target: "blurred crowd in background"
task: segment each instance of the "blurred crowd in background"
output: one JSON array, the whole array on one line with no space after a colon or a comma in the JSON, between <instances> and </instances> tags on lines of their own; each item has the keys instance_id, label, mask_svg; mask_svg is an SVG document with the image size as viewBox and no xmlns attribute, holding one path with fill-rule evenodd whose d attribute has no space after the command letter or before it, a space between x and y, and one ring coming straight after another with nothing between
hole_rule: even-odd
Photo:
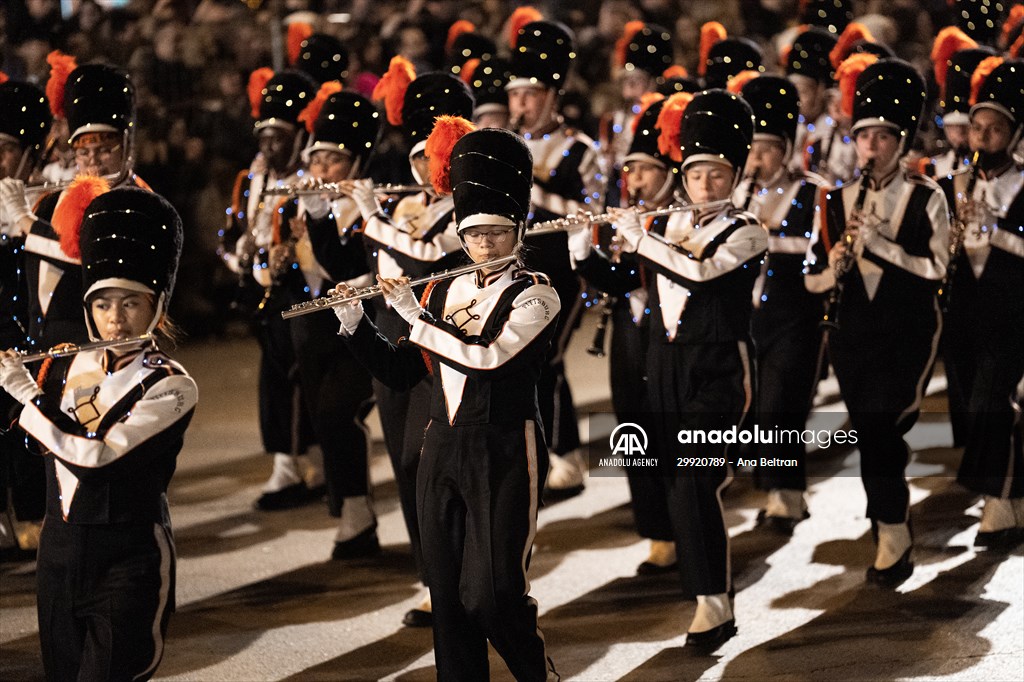
<instances>
[{"instance_id":1,"label":"blurred crowd in background","mask_svg":"<svg viewBox=\"0 0 1024 682\"><path fill-rule=\"evenodd\" d=\"M448 28L459 19L471 21L478 31L505 45L503 23L518 3L498 0L5 0L0 16L0 68L10 76L44 85L50 73L46 55L55 48L75 56L78 63L105 62L128 68L139 92L135 169L142 178L177 207L186 224L186 249L180 271L174 316L191 338L226 332L235 277L222 266L215 252L237 171L248 166L257 151L246 93L247 78L254 69L274 64L275 27L297 16L343 41L351 54L347 87L368 96L394 54L412 60L419 73L445 67L445 44ZM669 27L675 35L676 63L695 72L700 26L709 19L721 22L731 35L748 37L760 43L770 72L781 49L795 36L800 0L577 0L573 2L533 2L546 16L563 22L575 32L578 48L575 72L562 99L562 114L594 138L600 116L621 106L619 86L612 67L614 47L627 21L638 19ZM918 68L935 91L928 51L938 28L952 23L947 0L867 0L854 3L854 15L881 41ZM375 177L392 180L407 168L401 135L387 135L377 156ZM71 150L57 144L51 154L72 167ZM935 127L928 122L918 146L926 144Z\"/></svg>"}]
</instances>

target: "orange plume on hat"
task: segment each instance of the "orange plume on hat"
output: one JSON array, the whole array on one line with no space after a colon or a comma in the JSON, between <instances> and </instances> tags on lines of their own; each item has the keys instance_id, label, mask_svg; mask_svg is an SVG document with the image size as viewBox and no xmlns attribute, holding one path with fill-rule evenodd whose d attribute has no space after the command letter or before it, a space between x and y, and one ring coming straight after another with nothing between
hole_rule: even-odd
<instances>
[{"instance_id":1,"label":"orange plume on hat","mask_svg":"<svg viewBox=\"0 0 1024 682\"><path fill-rule=\"evenodd\" d=\"M682 119L686 108L695 95L689 93L682 92L674 94L666 100L658 117L656 125L660 132L658 139L658 148L660 153L667 156L677 163L682 162L682 151L680 145L680 134Z\"/></svg>"},{"instance_id":2,"label":"orange plume on hat","mask_svg":"<svg viewBox=\"0 0 1024 682\"><path fill-rule=\"evenodd\" d=\"M838 82L841 95L841 110L847 116L852 116L857 80L861 73L869 66L879 60L877 55L869 53L857 53L850 56L840 64L836 72L836 78Z\"/></svg>"},{"instance_id":3,"label":"orange plume on hat","mask_svg":"<svg viewBox=\"0 0 1024 682\"><path fill-rule=\"evenodd\" d=\"M64 110L63 99L64 91L67 79L71 72L78 68L75 58L58 50L53 50L47 56L47 61L51 68L50 75L45 88L45 92L50 104L51 111L55 117L64 118L66 115Z\"/></svg>"},{"instance_id":4,"label":"orange plume on hat","mask_svg":"<svg viewBox=\"0 0 1024 682\"><path fill-rule=\"evenodd\" d=\"M1008 50L1009 55L1011 59L1019 59L1024 49L1024 33L1022 33Z\"/></svg>"},{"instance_id":5,"label":"orange plume on hat","mask_svg":"<svg viewBox=\"0 0 1024 682\"><path fill-rule=\"evenodd\" d=\"M474 74L481 62L481 60L477 58L466 60L461 69L459 75L462 81L469 85L471 85Z\"/></svg>"},{"instance_id":6,"label":"orange plume on hat","mask_svg":"<svg viewBox=\"0 0 1024 682\"><path fill-rule=\"evenodd\" d=\"M842 33L839 37L837 42L829 54L829 58L833 68L838 69L841 64L849 57L853 49L855 43L859 41L876 42L875 38L868 28L864 24L857 22L851 22Z\"/></svg>"},{"instance_id":7,"label":"orange plume on hat","mask_svg":"<svg viewBox=\"0 0 1024 682\"><path fill-rule=\"evenodd\" d=\"M374 88L372 95L374 102L383 100L388 121L393 126L402 126L404 101L405 94L410 84L416 77L415 68L409 60L401 56L396 56L391 59L388 70L378 82Z\"/></svg>"},{"instance_id":8,"label":"orange plume on hat","mask_svg":"<svg viewBox=\"0 0 1024 682\"><path fill-rule=\"evenodd\" d=\"M1024 23L1024 5L1017 4L1012 7L1003 24L1002 31L1002 36L1003 44L1007 44L1014 33L1019 30Z\"/></svg>"},{"instance_id":9,"label":"orange plume on hat","mask_svg":"<svg viewBox=\"0 0 1024 682\"><path fill-rule=\"evenodd\" d=\"M640 108L637 114L632 121L631 128L634 135L636 134L640 121L647 109L656 102L663 100L666 97L660 93L654 92L648 92L641 95L640 102Z\"/></svg>"},{"instance_id":10,"label":"orange plume on hat","mask_svg":"<svg viewBox=\"0 0 1024 682\"><path fill-rule=\"evenodd\" d=\"M689 74L686 68L680 65L673 65L666 68L662 74L662 78L668 80L676 78L687 78Z\"/></svg>"},{"instance_id":11,"label":"orange plume on hat","mask_svg":"<svg viewBox=\"0 0 1024 682\"><path fill-rule=\"evenodd\" d=\"M516 47L519 31L526 25L535 21L543 20L543 15L535 8L531 6L523 6L516 9L512 14L509 20L509 31L508 36L509 42L509 46L514 49Z\"/></svg>"},{"instance_id":12,"label":"orange plume on hat","mask_svg":"<svg viewBox=\"0 0 1024 682\"><path fill-rule=\"evenodd\" d=\"M470 33L476 31L476 26L471 22L467 20L458 20L451 25L448 31L445 46L445 52L450 53L457 38L464 33Z\"/></svg>"},{"instance_id":13,"label":"orange plume on hat","mask_svg":"<svg viewBox=\"0 0 1024 682\"><path fill-rule=\"evenodd\" d=\"M746 84L761 75L757 70L744 70L728 79L726 89L730 92L739 95Z\"/></svg>"},{"instance_id":14,"label":"orange plume on hat","mask_svg":"<svg viewBox=\"0 0 1024 682\"><path fill-rule=\"evenodd\" d=\"M699 55L698 74L703 77L706 73L707 61L710 51L713 46L727 37L727 32L723 25L716 21L711 21L703 24L700 30Z\"/></svg>"},{"instance_id":15,"label":"orange plume on hat","mask_svg":"<svg viewBox=\"0 0 1024 682\"><path fill-rule=\"evenodd\" d=\"M997 56L991 56L981 61L974 71L971 80L971 93L969 102L971 106L977 104L980 91L989 75L999 66L1004 62L1003 57Z\"/></svg>"},{"instance_id":16,"label":"orange plume on hat","mask_svg":"<svg viewBox=\"0 0 1024 682\"><path fill-rule=\"evenodd\" d=\"M628 57L627 53L629 44L637 34L645 28L646 24L642 21L635 20L626 23L623 33L617 41L615 45L616 64L620 67L624 66Z\"/></svg>"},{"instance_id":17,"label":"orange plume on hat","mask_svg":"<svg viewBox=\"0 0 1024 682\"><path fill-rule=\"evenodd\" d=\"M309 23L295 21L289 24L287 30L287 52L289 65L294 65L297 61L300 55L302 42L314 34L313 27Z\"/></svg>"},{"instance_id":18,"label":"orange plume on hat","mask_svg":"<svg viewBox=\"0 0 1024 682\"><path fill-rule=\"evenodd\" d=\"M978 44L959 28L955 26L949 26L942 29L935 38L930 56L933 64L935 79L943 92L945 91L946 77L949 65L949 59L957 52L964 49L978 48Z\"/></svg>"},{"instance_id":19,"label":"orange plume on hat","mask_svg":"<svg viewBox=\"0 0 1024 682\"><path fill-rule=\"evenodd\" d=\"M262 99L262 94L268 83L274 76L273 70L267 66L254 70L250 75L247 87L247 92L251 108L251 116L256 120L259 116L260 106Z\"/></svg>"},{"instance_id":20,"label":"orange plume on hat","mask_svg":"<svg viewBox=\"0 0 1024 682\"><path fill-rule=\"evenodd\" d=\"M1 71L0 72L0 84L4 84L3 83L8 81L10 79L9 78L5 72Z\"/></svg>"},{"instance_id":21,"label":"orange plume on hat","mask_svg":"<svg viewBox=\"0 0 1024 682\"><path fill-rule=\"evenodd\" d=\"M450 173L451 154L455 145L464 135L477 129L472 122L458 116L442 115L437 118L433 129L426 141L425 154L428 158L430 181L436 192L440 195L447 195L452 193Z\"/></svg>"},{"instance_id":22,"label":"orange plume on hat","mask_svg":"<svg viewBox=\"0 0 1024 682\"><path fill-rule=\"evenodd\" d=\"M105 178L89 175L80 175L71 184L60 198L53 214L51 224L59 236L61 250L70 258L79 259L81 255L79 240L81 225L88 205L98 196L110 190L110 185Z\"/></svg>"},{"instance_id":23,"label":"orange plume on hat","mask_svg":"<svg viewBox=\"0 0 1024 682\"><path fill-rule=\"evenodd\" d=\"M328 81L321 85L321 86L313 100L301 111L297 119L300 122L305 124L306 129L309 133L313 133L314 129L314 125L323 107L327 100L331 95L342 91L343 87L339 81Z\"/></svg>"}]
</instances>

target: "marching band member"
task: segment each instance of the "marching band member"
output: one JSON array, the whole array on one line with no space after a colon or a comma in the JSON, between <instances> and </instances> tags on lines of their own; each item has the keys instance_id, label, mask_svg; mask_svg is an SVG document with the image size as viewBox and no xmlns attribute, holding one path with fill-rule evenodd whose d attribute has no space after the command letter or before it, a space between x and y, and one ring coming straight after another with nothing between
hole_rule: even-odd
<instances>
[{"instance_id":1,"label":"marching band member","mask_svg":"<svg viewBox=\"0 0 1024 682\"><path fill-rule=\"evenodd\" d=\"M473 123L479 128L490 127L508 129L510 124L509 98L505 88L511 76L511 66L508 60L498 57L485 57L479 60L471 60L462 67L460 76L471 88L474 100Z\"/></svg>"},{"instance_id":2,"label":"marching band member","mask_svg":"<svg viewBox=\"0 0 1024 682\"><path fill-rule=\"evenodd\" d=\"M764 72L762 51L756 43L746 38L728 36L724 28L720 23L712 21L702 25L701 30L699 74L702 78L706 88L725 88L729 79L744 71Z\"/></svg>"},{"instance_id":3,"label":"marching band member","mask_svg":"<svg viewBox=\"0 0 1024 682\"><path fill-rule=\"evenodd\" d=\"M46 462L47 502L37 566L37 605L43 666L48 680L91 679L150 679L161 660L168 621L174 608L175 558L166 493L197 399L196 384L185 370L149 341L122 347L81 351L71 359L54 361L38 384L15 351L0 352L0 385L23 405L19 425L42 449ZM161 330L173 288L182 241L182 223L173 208L157 194L137 188L117 188L98 197L88 206L81 230L84 305L91 340L127 339Z\"/></svg>"},{"instance_id":4,"label":"marching band member","mask_svg":"<svg viewBox=\"0 0 1024 682\"><path fill-rule=\"evenodd\" d=\"M325 329L323 316L301 316L289 321L291 342L294 349L302 395L322 454L329 515L340 518L331 557L337 560L373 555L379 551L375 516L369 494L368 429L364 421L373 405L371 379L365 369L351 356L340 339L331 336L332 329ZM298 117L312 137L302 154L310 182L337 183L363 176L380 133L381 115L369 100L359 95L341 91L340 82L328 81ZM362 227L358 209L351 198L340 197L329 206L334 225L317 222L315 231L309 231L305 218L307 199L286 200L275 215L269 270L256 272L264 278L264 286L287 290L270 296L296 303L316 298L335 284L315 255L326 242L328 250L351 230ZM351 281L354 286L370 284L370 276ZM324 342L325 334L335 342ZM326 203L313 198L310 203Z\"/></svg>"},{"instance_id":5,"label":"marching band member","mask_svg":"<svg viewBox=\"0 0 1024 682\"><path fill-rule=\"evenodd\" d=\"M837 123L828 110L833 93L835 72L829 56L838 41L832 33L820 28L809 28L798 35L784 55L786 76L797 89L800 113L793 154L788 165L793 171L811 170L827 161L827 155L837 133ZM811 138L827 140L825 150L820 144L813 148L809 145ZM819 149L819 156L824 152L825 159L809 157L808 149Z\"/></svg>"},{"instance_id":6,"label":"marching band member","mask_svg":"<svg viewBox=\"0 0 1024 682\"><path fill-rule=\"evenodd\" d=\"M763 76L749 80L740 92L755 113L755 132L743 179L734 194L734 202L758 217L768 233L768 254L754 287L752 328L758 377L756 406L757 420L765 430L775 428L805 430L818 371L816 360L820 343L821 304L816 297L805 289L803 278L804 259L812 231L819 190L828 184L822 177L805 172L793 172L786 167L796 136L799 111L797 88L784 77ZM783 534L791 535L795 525L808 516L804 493L806 489L805 446L800 441L760 446L758 453L764 457L797 461L797 467L757 467L756 476L759 487L768 491L768 501L758 521Z\"/></svg>"},{"instance_id":7,"label":"marching band member","mask_svg":"<svg viewBox=\"0 0 1024 682\"><path fill-rule=\"evenodd\" d=\"M394 205L389 216L383 212L374 193L373 184L368 178L340 183L352 200L334 214L324 202L304 201L317 258L336 281L346 281L368 273L392 279L404 276L414 277L446 269L460 256L460 241L451 223L454 206L451 196L439 196L432 188L407 196ZM374 93L383 97L390 124L400 126L411 147L409 157L412 173L420 184L429 180L425 142L438 115L472 116L474 101L467 85L451 74L435 72L415 77L411 64L398 56ZM429 420L430 379L426 377L418 384L399 391L379 380L372 382L386 445L394 470L404 517L420 576L425 579L416 505L416 483L423 432ZM373 307L375 324L393 344L409 334L409 325L388 302L379 299ZM420 604L406 614L402 622L415 628L430 625L430 595L426 592ZM363 226L339 240L324 240L316 235L338 235L338 225L349 227L359 220Z\"/></svg>"},{"instance_id":8,"label":"marching band member","mask_svg":"<svg viewBox=\"0 0 1024 682\"><path fill-rule=\"evenodd\" d=\"M564 25L539 19L515 30L512 57L512 76L507 86L513 131L522 135L533 156L532 222L539 222L583 211L601 212L604 182L598 152L592 140L582 133L565 125L558 113L558 100L566 84L572 62L575 58L574 36ZM582 312L580 283L572 268L565 234L530 237L525 255L528 266L548 275L559 296L564 313L559 318L555 344L551 348L548 364L542 373L538 393L545 434L551 455L551 473L547 482L549 494L568 496L582 491L586 466L581 455L576 412L565 374L564 353Z\"/></svg>"},{"instance_id":9,"label":"marching band member","mask_svg":"<svg viewBox=\"0 0 1024 682\"><path fill-rule=\"evenodd\" d=\"M644 230L635 211L610 208L617 229L641 263L656 274L648 284L651 313L650 344L647 356L647 404L652 450L661 456L669 511L685 593L697 595L697 609L688 631L686 646L712 651L736 634L727 532L721 500L721 493L732 477L722 447L713 445L680 447L677 435L683 429L724 429L740 423L751 404L753 379L752 343L750 339L751 293L769 239L755 217L734 207L730 199L746 161L753 135L753 112L742 99L721 89L698 93L686 107L679 134L684 189L697 209L673 214L666 222ZM721 460L700 470L674 466L679 454Z\"/></svg>"},{"instance_id":10,"label":"marching band member","mask_svg":"<svg viewBox=\"0 0 1024 682\"><path fill-rule=\"evenodd\" d=\"M405 279L377 278L392 307L412 326L407 338L396 346L379 333L358 302L335 308L350 347L377 378L402 391L418 384L427 373L435 373L417 483L417 498L422 547L432 599L435 658L439 680L484 680L489 678L487 644L489 640L517 680L544 680L548 672L544 640L537 626L537 604L530 596L526 573L536 529L537 510L547 466L544 436L538 413L538 380L555 332L560 303L547 278L514 263L433 283L418 303ZM520 137L500 129L484 129L463 135L450 151L450 172L441 153L430 157L438 190L454 193L455 218L465 251L478 263L518 252L529 213L532 158ZM342 285L335 292L347 295L352 290Z\"/></svg>"},{"instance_id":11,"label":"marching band member","mask_svg":"<svg viewBox=\"0 0 1024 682\"><path fill-rule=\"evenodd\" d=\"M867 513L878 548L873 563L867 572L867 581L892 588L912 575L909 493L904 472L911 451L903 437L916 421L925 384L933 366L941 326L936 289L946 270L949 218L943 195L937 185L926 177L904 171L900 164L920 124L925 96L925 82L912 66L900 60L884 59L866 66L859 75L852 69L845 75L856 83L843 89L852 95L852 130L862 174L857 180L824 195L808 253L807 288L813 292L825 292L838 285L827 315L832 328L828 337L829 354L859 442L862 481L867 495Z\"/></svg>"},{"instance_id":12,"label":"marching band member","mask_svg":"<svg viewBox=\"0 0 1024 682\"><path fill-rule=\"evenodd\" d=\"M268 511L295 507L320 497L324 488L322 464L300 388L289 323L273 312L292 302L284 288L266 287L274 219L279 203L264 195L264 189L295 182L301 177L300 154L305 142L305 132L297 118L316 93L315 83L305 74L297 71L284 71L277 74L264 67L250 74L248 92L260 151L249 168L238 173L222 239L221 254L226 266L239 277L239 303L245 312L252 315L257 338L261 348L259 390L260 431L264 451L273 455L273 470L254 505L258 509Z\"/></svg>"},{"instance_id":13,"label":"marching band member","mask_svg":"<svg viewBox=\"0 0 1024 682\"><path fill-rule=\"evenodd\" d=\"M984 496L984 508L975 544L980 547L1000 547L1014 544L1021 539L1024 526L1024 450L1018 387L1024 375L1024 302L1020 294L1024 285L1024 168L1011 157L1024 127L1024 61L990 57L981 62L973 76L968 142L971 152L978 154L975 164L940 181L956 214L954 244L960 243L947 282L948 309L946 314L945 359L950 391L959 390L959 403L967 407L965 449L957 480L967 488Z\"/></svg>"},{"instance_id":14,"label":"marching band member","mask_svg":"<svg viewBox=\"0 0 1024 682\"><path fill-rule=\"evenodd\" d=\"M610 383L613 409L618 423L637 422L641 406L646 402L646 349L648 345L649 319L648 296L635 254L622 252L621 244L615 243L605 250L595 247L591 230L581 230L569 237L569 246L578 273L590 284L612 298L601 305L611 305L612 338L609 356ZM631 144L625 159L624 174L635 210L652 210L670 205L679 186L678 123L686 104L693 96L687 93L653 101L637 116ZM639 576L676 571L676 550L664 488L661 481L642 468L628 466L626 470L636 528L639 535L650 540L649 555L636 569ZM663 137L659 125L667 108L675 120L674 133ZM649 218L648 230L656 222L667 223L667 216Z\"/></svg>"}]
</instances>

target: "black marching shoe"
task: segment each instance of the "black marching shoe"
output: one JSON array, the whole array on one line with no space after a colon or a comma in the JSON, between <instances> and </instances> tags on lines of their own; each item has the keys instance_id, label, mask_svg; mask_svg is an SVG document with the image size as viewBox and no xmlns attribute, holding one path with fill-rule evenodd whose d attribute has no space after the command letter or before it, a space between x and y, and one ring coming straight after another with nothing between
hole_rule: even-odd
<instances>
[{"instance_id":1,"label":"black marching shoe","mask_svg":"<svg viewBox=\"0 0 1024 682\"><path fill-rule=\"evenodd\" d=\"M891 566L885 569L878 569L873 566L868 569L866 575L867 582L876 585L880 587L892 589L897 587L908 579L914 573L914 565L910 558L913 547L909 547L897 562Z\"/></svg>"},{"instance_id":2,"label":"black marching shoe","mask_svg":"<svg viewBox=\"0 0 1024 682\"><path fill-rule=\"evenodd\" d=\"M432 626L432 612L416 608L407 611L402 620L403 626L414 628L423 628Z\"/></svg>"},{"instance_id":3,"label":"black marching shoe","mask_svg":"<svg viewBox=\"0 0 1024 682\"><path fill-rule=\"evenodd\" d=\"M331 556L332 560L345 560L371 557L380 553L380 547L376 531L376 526L374 525L350 539L345 541L335 542Z\"/></svg>"},{"instance_id":4,"label":"black marching shoe","mask_svg":"<svg viewBox=\"0 0 1024 682\"><path fill-rule=\"evenodd\" d=\"M783 516L768 516L763 508L758 513L756 521L756 526L780 535L788 537L792 536L795 528L800 522L809 518L809 513L805 510L800 518L787 517Z\"/></svg>"},{"instance_id":5,"label":"black marching shoe","mask_svg":"<svg viewBox=\"0 0 1024 682\"><path fill-rule=\"evenodd\" d=\"M258 498L254 504L255 509L262 511L276 511L295 508L307 504L311 499L310 491L302 481L286 487L274 492L264 493Z\"/></svg>"},{"instance_id":6,"label":"black marching shoe","mask_svg":"<svg viewBox=\"0 0 1024 682\"><path fill-rule=\"evenodd\" d=\"M684 647L702 653L711 653L737 634L738 630L734 618L712 629L701 632L688 632Z\"/></svg>"},{"instance_id":7,"label":"black marching shoe","mask_svg":"<svg viewBox=\"0 0 1024 682\"><path fill-rule=\"evenodd\" d=\"M641 576L647 576L662 575L672 573L678 570L678 562L673 562L670 564L664 565L645 560L636 568L636 575Z\"/></svg>"},{"instance_id":8,"label":"black marching shoe","mask_svg":"<svg viewBox=\"0 0 1024 682\"><path fill-rule=\"evenodd\" d=\"M993 531L979 531L976 536L974 543L974 547L998 550L1004 550L1011 549L1024 540L1024 532L1021 528L1015 527L1011 527Z\"/></svg>"}]
</instances>

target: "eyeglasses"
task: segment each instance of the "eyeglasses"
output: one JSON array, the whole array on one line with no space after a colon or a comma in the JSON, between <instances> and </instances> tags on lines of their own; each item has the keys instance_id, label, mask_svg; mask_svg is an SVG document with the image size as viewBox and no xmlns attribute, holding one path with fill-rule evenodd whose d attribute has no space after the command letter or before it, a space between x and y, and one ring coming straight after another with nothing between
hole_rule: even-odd
<instances>
[{"instance_id":1,"label":"eyeglasses","mask_svg":"<svg viewBox=\"0 0 1024 682\"><path fill-rule=\"evenodd\" d=\"M120 149L121 145L117 145L110 147L79 147L74 150L74 156L76 160L84 160L93 156L102 161L108 159L112 154Z\"/></svg>"},{"instance_id":2,"label":"eyeglasses","mask_svg":"<svg viewBox=\"0 0 1024 682\"><path fill-rule=\"evenodd\" d=\"M507 229L484 231L473 229L469 229L462 234L467 243L478 244L486 237L492 242L496 244L505 242L510 237L513 232L513 228L507 228Z\"/></svg>"}]
</instances>

